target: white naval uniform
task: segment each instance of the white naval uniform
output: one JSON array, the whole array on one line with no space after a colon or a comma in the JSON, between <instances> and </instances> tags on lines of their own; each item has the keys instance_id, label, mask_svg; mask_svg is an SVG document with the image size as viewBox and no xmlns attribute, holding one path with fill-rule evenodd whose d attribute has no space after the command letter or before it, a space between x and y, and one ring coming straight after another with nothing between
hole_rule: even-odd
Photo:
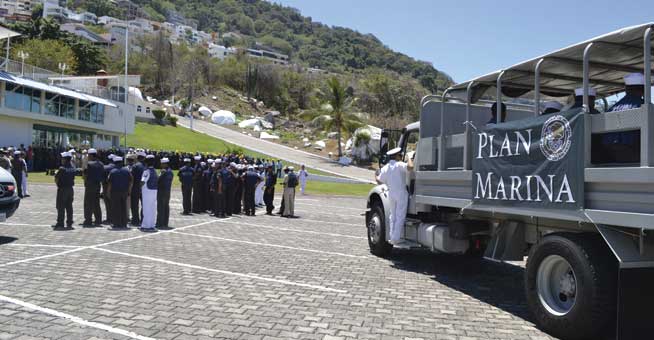
<instances>
[{"instance_id":1,"label":"white naval uniform","mask_svg":"<svg viewBox=\"0 0 654 340\"><path fill-rule=\"evenodd\" d=\"M298 176L300 187L301 194L305 195L305 190L307 181L308 173L306 170L300 170L298 174Z\"/></svg>"},{"instance_id":2,"label":"white naval uniform","mask_svg":"<svg viewBox=\"0 0 654 340\"><path fill-rule=\"evenodd\" d=\"M154 229L156 223L157 207L157 189L150 189L147 187L147 183L150 176L150 167L143 172L141 181L143 184L141 188L142 190L142 202L143 218L141 224L141 229Z\"/></svg>"},{"instance_id":3,"label":"white naval uniform","mask_svg":"<svg viewBox=\"0 0 654 340\"><path fill-rule=\"evenodd\" d=\"M379 175L380 181L387 185L389 191L390 207L390 213L389 217L390 223L390 243L395 243L400 242L406 217L408 201L409 196L406 187L407 164L403 162L399 162L392 160L382 168Z\"/></svg>"},{"instance_id":4,"label":"white naval uniform","mask_svg":"<svg viewBox=\"0 0 654 340\"><path fill-rule=\"evenodd\" d=\"M255 204L256 206L265 204L264 203L264 198L263 200L264 194L265 177L264 173L258 174L261 179L261 181L257 186L255 190Z\"/></svg>"}]
</instances>

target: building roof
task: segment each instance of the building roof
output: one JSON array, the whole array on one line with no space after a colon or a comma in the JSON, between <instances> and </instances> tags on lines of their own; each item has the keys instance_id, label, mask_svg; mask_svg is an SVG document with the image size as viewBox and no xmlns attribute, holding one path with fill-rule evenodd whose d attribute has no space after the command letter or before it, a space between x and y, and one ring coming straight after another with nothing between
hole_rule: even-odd
<instances>
[{"instance_id":1,"label":"building roof","mask_svg":"<svg viewBox=\"0 0 654 340\"><path fill-rule=\"evenodd\" d=\"M4 27L0 26L0 39L4 39L13 37L20 36L21 34L8 29Z\"/></svg>"},{"instance_id":2,"label":"building roof","mask_svg":"<svg viewBox=\"0 0 654 340\"><path fill-rule=\"evenodd\" d=\"M102 98L78 92L57 86L48 85L43 83L28 79L14 76L8 73L0 71L0 79L14 84L33 88L74 98L85 101L87 101L112 107L118 107L110 101Z\"/></svg>"}]
</instances>

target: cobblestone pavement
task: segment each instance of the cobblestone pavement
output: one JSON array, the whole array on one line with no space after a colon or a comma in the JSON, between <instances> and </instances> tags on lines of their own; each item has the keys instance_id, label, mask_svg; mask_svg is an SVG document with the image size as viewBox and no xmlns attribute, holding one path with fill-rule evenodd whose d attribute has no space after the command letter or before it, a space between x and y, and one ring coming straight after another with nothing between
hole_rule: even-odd
<instances>
[{"instance_id":1,"label":"cobblestone pavement","mask_svg":"<svg viewBox=\"0 0 654 340\"><path fill-rule=\"evenodd\" d=\"M171 230L148 233L76 226L73 231L53 231L55 187L47 185L31 185L32 198L24 199L16 215L0 226L0 339L358 339L552 339L530 323L523 295L521 266L490 264L475 259L399 251L387 260L369 255L362 213L366 204L363 199L307 196L297 197L298 220L270 216L242 217L220 220L204 215L180 216L181 202L179 193L173 194ZM82 222L82 187L77 187L75 194L75 222Z\"/></svg>"}]
</instances>

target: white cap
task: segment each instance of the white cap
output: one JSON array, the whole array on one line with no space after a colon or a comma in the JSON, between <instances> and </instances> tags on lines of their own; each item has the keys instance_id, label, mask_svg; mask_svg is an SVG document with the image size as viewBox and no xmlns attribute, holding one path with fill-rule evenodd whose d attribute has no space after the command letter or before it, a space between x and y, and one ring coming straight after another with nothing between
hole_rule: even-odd
<instances>
[{"instance_id":1,"label":"white cap","mask_svg":"<svg viewBox=\"0 0 654 340\"><path fill-rule=\"evenodd\" d=\"M561 110L563 107L564 106L560 103L556 101L548 101L544 103L543 102L542 107L543 111L548 109L552 109Z\"/></svg>"},{"instance_id":2,"label":"white cap","mask_svg":"<svg viewBox=\"0 0 654 340\"><path fill-rule=\"evenodd\" d=\"M623 77L625 85L644 85L645 82L644 75L640 73L631 73Z\"/></svg>"},{"instance_id":3,"label":"white cap","mask_svg":"<svg viewBox=\"0 0 654 340\"><path fill-rule=\"evenodd\" d=\"M160 162L161 164L165 164L169 163L169 159L165 157L161 159Z\"/></svg>"},{"instance_id":4,"label":"white cap","mask_svg":"<svg viewBox=\"0 0 654 340\"><path fill-rule=\"evenodd\" d=\"M72 153L76 153L75 149L73 148L68 151L69 152L72 154Z\"/></svg>"},{"instance_id":5,"label":"white cap","mask_svg":"<svg viewBox=\"0 0 654 340\"><path fill-rule=\"evenodd\" d=\"M396 154L400 152L401 152L401 148L397 147L397 148L392 149L387 152L386 155L391 156Z\"/></svg>"},{"instance_id":6,"label":"white cap","mask_svg":"<svg viewBox=\"0 0 654 340\"><path fill-rule=\"evenodd\" d=\"M202 165L200 166L206 166L206 164L208 163L204 162L199 163Z\"/></svg>"},{"instance_id":7,"label":"white cap","mask_svg":"<svg viewBox=\"0 0 654 340\"><path fill-rule=\"evenodd\" d=\"M291 171L295 170L294 169L294 167L292 166L288 166L288 169Z\"/></svg>"},{"instance_id":8,"label":"white cap","mask_svg":"<svg viewBox=\"0 0 654 340\"><path fill-rule=\"evenodd\" d=\"M72 157L71 153L69 152L63 152L62 154L61 152L61 157L65 157L64 158L68 157L68 158Z\"/></svg>"},{"instance_id":9,"label":"white cap","mask_svg":"<svg viewBox=\"0 0 654 340\"><path fill-rule=\"evenodd\" d=\"M189 162L192 161L188 158L185 158L184 157L183 162Z\"/></svg>"},{"instance_id":10,"label":"white cap","mask_svg":"<svg viewBox=\"0 0 654 340\"><path fill-rule=\"evenodd\" d=\"M114 154L110 154L108 157L108 159L113 160L113 158L116 156Z\"/></svg>"},{"instance_id":11,"label":"white cap","mask_svg":"<svg viewBox=\"0 0 654 340\"><path fill-rule=\"evenodd\" d=\"M136 154L132 153L130 153L126 155L126 159L134 159L136 158Z\"/></svg>"},{"instance_id":12,"label":"white cap","mask_svg":"<svg viewBox=\"0 0 654 340\"><path fill-rule=\"evenodd\" d=\"M212 164L215 162L214 159L209 159L208 158L207 163Z\"/></svg>"},{"instance_id":13,"label":"white cap","mask_svg":"<svg viewBox=\"0 0 654 340\"><path fill-rule=\"evenodd\" d=\"M235 168L236 167L236 163L232 162L230 163L230 167L234 167Z\"/></svg>"},{"instance_id":14,"label":"white cap","mask_svg":"<svg viewBox=\"0 0 654 340\"><path fill-rule=\"evenodd\" d=\"M214 162L214 164L218 164L222 163L222 160L220 159L216 159Z\"/></svg>"},{"instance_id":15,"label":"white cap","mask_svg":"<svg viewBox=\"0 0 654 340\"><path fill-rule=\"evenodd\" d=\"M146 159L153 159L156 157L153 155L148 155L147 154Z\"/></svg>"},{"instance_id":16,"label":"white cap","mask_svg":"<svg viewBox=\"0 0 654 340\"><path fill-rule=\"evenodd\" d=\"M194 156L194 160L201 160L201 156L197 155L198 156Z\"/></svg>"},{"instance_id":17,"label":"white cap","mask_svg":"<svg viewBox=\"0 0 654 340\"><path fill-rule=\"evenodd\" d=\"M113 159L114 162L119 162L123 161L123 158L119 156L115 156Z\"/></svg>"},{"instance_id":18,"label":"white cap","mask_svg":"<svg viewBox=\"0 0 654 340\"><path fill-rule=\"evenodd\" d=\"M20 155L21 153L21 151L16 151L15 150L14 155Z\"/></svg>"},{"instance_id":19,"label":"white cap","mask_svg":"<svg viewBox=\"0 0 654 340\"><path fill-rule=\"evenodd\" d=\"M584 87L575 89L575 96L583 96L583 88ZM589 96L596 96L597 93L595 89L591 87L589 87Z\"/></svg>"},{"instance_id":20,"label":"white cap","mask_svg":"<svg viewBox=\"0 0 654 340\"><path fill-rule=\"evenodd\" d=\"M89 154L97 154L97 150L93 148L90 149L86 152Z\"/></svg>"},{"instance_id":21,"label":"white cap","mask_svg":"<svg viewBox=\"0 0 654 340\"><path fill-rule=\"evenodd\" d=\"M140 150L136 152L136 155L140 157L146 157L146 153L144 151L140 151Z\"/></svg>"},{"instance_id":22,"label":"white cap","mask_svg":"<svg viewBox=\"0 0 654 340\"><path fill-rule=\"evenodd\" d=\"M254 170L254 167L250 165L250 166L247 167L247 170Z\"/></svg>"}]
</instances>

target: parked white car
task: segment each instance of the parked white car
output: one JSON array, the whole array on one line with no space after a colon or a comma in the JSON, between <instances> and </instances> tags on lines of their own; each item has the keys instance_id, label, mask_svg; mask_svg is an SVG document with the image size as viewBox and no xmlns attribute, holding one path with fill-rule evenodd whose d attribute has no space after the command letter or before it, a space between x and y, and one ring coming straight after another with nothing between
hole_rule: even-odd
<instances>
[{"instance_id":1,"label":"parked white car","mask_svg":"<svg viewBox=\"0 0 654 340\"><path fill-rule=\"evenodd\" d=\"M11 173L0 167L0 222L4 222L7 218L11 217L18 208L20 202L20 198L18 196L15 180Z\"/></svg>"}]
</instances>

